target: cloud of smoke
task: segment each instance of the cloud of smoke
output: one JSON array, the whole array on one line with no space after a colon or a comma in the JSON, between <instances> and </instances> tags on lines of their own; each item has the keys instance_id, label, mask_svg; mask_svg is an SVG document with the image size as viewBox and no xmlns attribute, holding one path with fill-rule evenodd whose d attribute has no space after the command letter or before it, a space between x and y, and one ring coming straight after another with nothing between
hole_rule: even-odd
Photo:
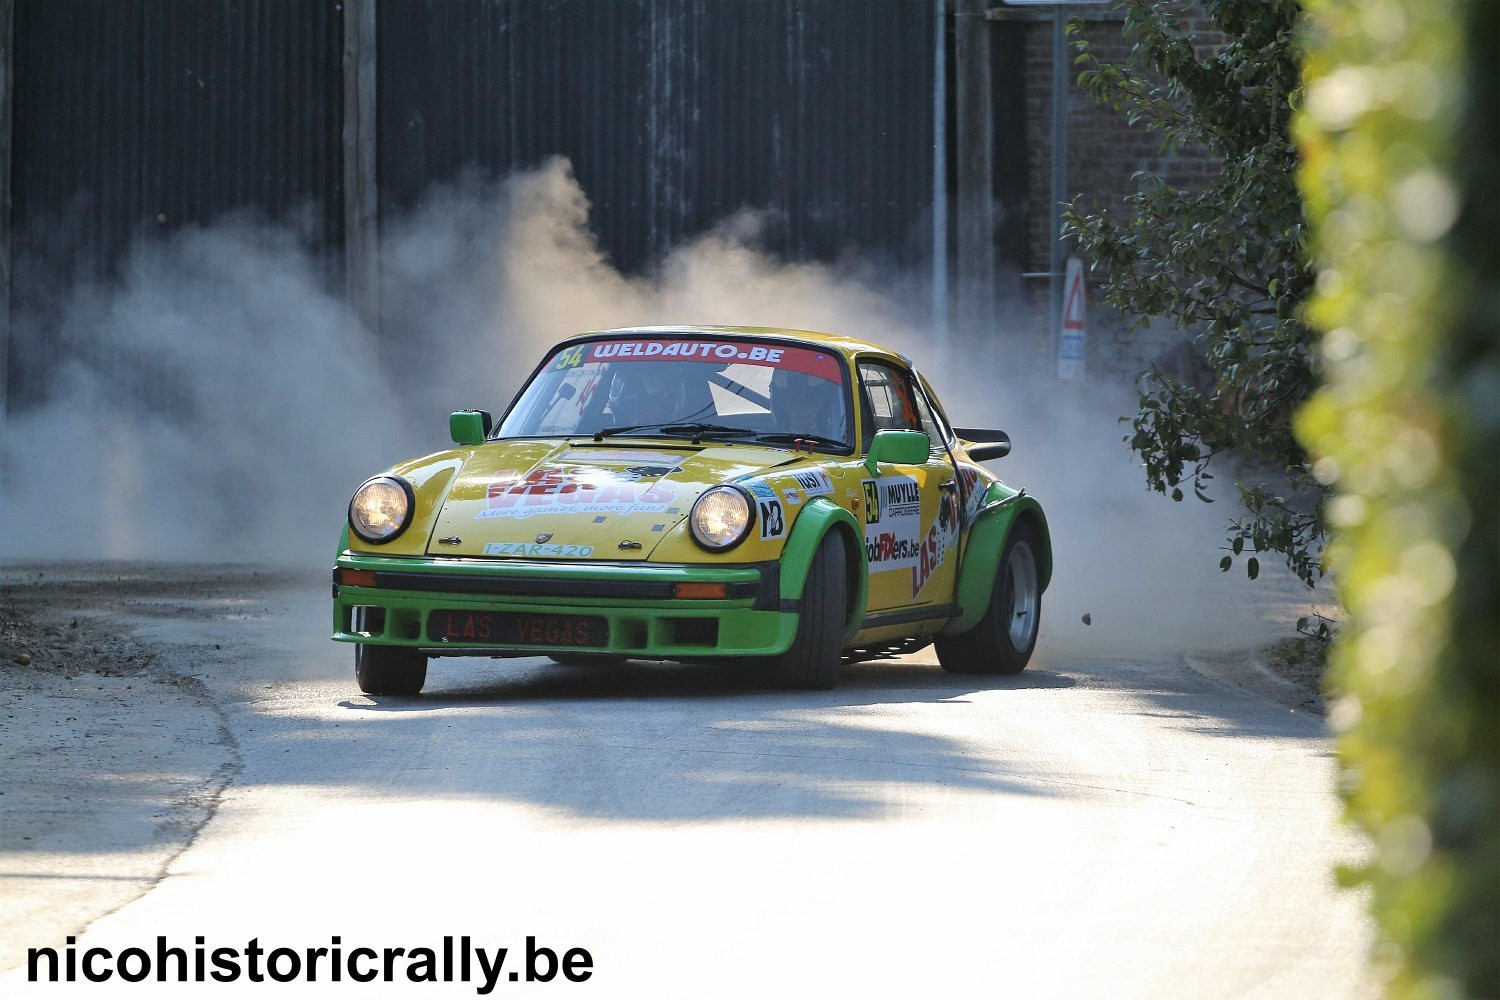
<instances>
[{"instance_id":1,"label":"cloud of smoke","mask_svg":"<svg viewBox=\"0 0 1500 1000\"><path fill-rule=\"evenodd\" d=\"M338 524L338 494L392 443L405 448L399 415L378 403L387 392L366 336L340 301L317 279L321 272L297 228L238 217L134 246L114 285L84 285L71 292L54 331L66 360L48 376L48 404L13 416L4 427L5 515L0 543L7 555L54 555L107 558L273 558Z\"/></svg>"},{"instance_id":2,"label":"cloud of smoke","mask_svg":"<svg viewBox=\"0 0 1500 1000\"><path fill-rule=\"evenodd\" d=\"M56 330L70 361L51 376L46 406L11 417L0 443L5 469L0 555L262 560L327 565L352 487L395 460L445 448L447 411L466 405L502 409L547 345L580 330L639 324L767 325L852 333L900 348L924 368L957 424L1003 426L1015 440L1015 453L990 467L1043 500L1051 522L1057 569L1045 601L1043 658L1114 655L1232 642L1231 630L1264 616L1266 587L1251 589L1218 574L1210 551L1221 539L1225 505L1172 504L1145 492L1140 472L1121 443L1117 417L1133 407L1127 389L1066 392L1006 358L1040 353L1025 346L1043 333L1014 323L982 350L942 349L932 335L922 277L877 272L851 260L837 265L783 262L757 249L758 216L743 212L668 254L647 276L625 276L609 263L589 229L587 197L561 159L496 184L469 178L433 190L415 210L385 223L382 236L383 337L361 329L296 225L239 217L136 245L114 283L73 289Z\"/></svg>"}]
</instances>

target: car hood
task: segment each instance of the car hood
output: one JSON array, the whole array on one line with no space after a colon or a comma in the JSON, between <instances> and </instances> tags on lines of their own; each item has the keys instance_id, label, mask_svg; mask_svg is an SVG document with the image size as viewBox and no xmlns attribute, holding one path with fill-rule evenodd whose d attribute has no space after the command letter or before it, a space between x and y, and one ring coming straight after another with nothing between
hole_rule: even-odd
<instances>
[{"instance_id":1,"label":"car hood","mask_svg":"<svg viewBox=\"0 0 1500 1000\"><path fill-rule=\"evenodd\" d=\"M494 442L477 447L462 464L444 499L426 548L430 555L505 558L543 558L621 561L646 559L663 538L687 516L696 498L709 487L798 460L785 450L739 445L694 446L681 441L620 444L602 444L531 440Z\"/></svg>"}]
</instances>

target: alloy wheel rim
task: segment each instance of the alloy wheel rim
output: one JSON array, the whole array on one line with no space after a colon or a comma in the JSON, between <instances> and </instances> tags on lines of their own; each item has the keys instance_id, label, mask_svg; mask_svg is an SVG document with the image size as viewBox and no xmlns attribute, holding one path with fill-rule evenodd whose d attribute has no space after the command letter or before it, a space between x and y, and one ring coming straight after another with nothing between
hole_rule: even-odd
<instances>
[{"instance_id":1,"label":"alloy wheel rim","mask_svg":"<svg viewBox=\"0 0 1500 1000\"><path fill-rule=\"evenodd\" d=\"M1034 636L1037 625L1037 611L1039 595L1037 567L1035 557L1029 545L1021 541L1013 547L1007 565L1007 593L1009 597L1008 632L1012 647L1018 650L1026 649Z\"/></svg>"}]
</instances>

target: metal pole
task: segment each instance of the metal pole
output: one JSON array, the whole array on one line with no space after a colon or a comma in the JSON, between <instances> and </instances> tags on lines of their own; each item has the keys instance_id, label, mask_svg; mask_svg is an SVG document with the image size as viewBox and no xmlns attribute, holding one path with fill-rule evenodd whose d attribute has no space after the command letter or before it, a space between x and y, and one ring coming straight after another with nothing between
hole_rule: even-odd
<instances>
[{"instance_id":1,"label":"metal pole","mask_svg":"<svg viewBox=\"0 0 1500 1000\"><path fill-rule=\"evenodd\" d=\"M947 149L946 122L946 14L947 0L934 0L934 73L933 106L934 122L932 236L932 267L933 327L939 354L946 352L950 333L948 290L948 211L946 177Z\"/></svg>"},{"instance_id":2,"label":"metal pole","mask_svg":"<svg viewBox=\"0 0 1500 1000\"><path fill-rule=\"evenodd\" d=\"M0 427L5 426L8 410L9 364L11 332L12 246L11 241L12 215L11 186L13 137L13 110L14 0L0 0Z\"/></svg>"},{"instance_id":3,"label":"metal pole","mask_svg":"<svg viewBox=\"0 0 1500 1000\"><path fill-rule=\"evenodd\" d=\"M991 100L989 0L956 0L955 49L957 186L957 250L959 335L968 347L992 333L994 309L994 225L992 187L993 165L993 130Z\"/></svg>"},{"instance_id":4,"label":"metal pole","mask_svg":"<svg viewBox=\"0 0 1500 1000\"><path fill-rule=\"evenodd\" d=\"M343 70L344 92L343 125L343 161L345 242L345 281L349 303L367 330L378 332L380 301L378 249L378 211L376 173L376 0L343 0Z\"/></svg>"},{"instance_id":5,"label":"metal pole","mask_svg":"<svg viewBox=\"0 0 1500 1000\"><path fill-rule=\"evenodd\" d=\"M1063 205L1068 199L1068 86L1066 32L1067 12L1062 4L1053 9L1052 42L1052 120L1050 209L1053 218L1049 259L1050 327L1049 336L1050 356L1048 365L1056 378L1057 361L1062 318L1064 273L1066 268L1066 247L1062 240Z\"/></svg>"}]
</instances>

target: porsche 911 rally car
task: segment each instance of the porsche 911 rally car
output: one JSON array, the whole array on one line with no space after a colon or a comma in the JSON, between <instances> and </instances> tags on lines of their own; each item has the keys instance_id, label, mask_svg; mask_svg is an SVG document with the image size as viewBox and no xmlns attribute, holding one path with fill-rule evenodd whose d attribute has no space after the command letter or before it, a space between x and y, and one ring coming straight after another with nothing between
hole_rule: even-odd
<instances>
[{"instance_id":1,"label":"porsche 911 rally car","mask_svg":"<svg viewBox=\"0 0 1500 1000\"><path fill-rule=\"evenodd\" d=\"M556 346L538 366L496 426L482 409L453 412L449 424L455 448L399 464L361 484L353 496L333 575L334 639L355 644L356 681L367 694L416 694L432 656L551 656L560 662L619 659L741 661L765 668L785 686L826 690L837 682L841 663L912 651L933 643L943 668L964 673L1015 673L1025 668L1037 638L1040 606L1052 563L1047 521L1036 499L1001 482L978 464L1009 452L1005 433L952 427L927 381L897 352L854 338L787 330L716 327L656 327L589 332Z\"/></svg>"}]
</instances>

